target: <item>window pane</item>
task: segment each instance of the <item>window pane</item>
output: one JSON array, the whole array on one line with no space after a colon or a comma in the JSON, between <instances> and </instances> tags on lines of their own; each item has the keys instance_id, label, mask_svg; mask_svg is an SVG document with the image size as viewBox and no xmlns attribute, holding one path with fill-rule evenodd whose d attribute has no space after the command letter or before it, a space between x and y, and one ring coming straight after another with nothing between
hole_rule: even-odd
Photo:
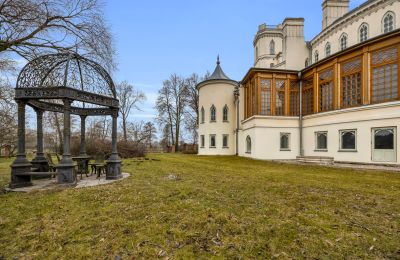
<instances>
[{"instance_id":1,"label":"window pane","mask_svg":"<svg viewBox=\"0 0 400 260\"><path fill-rule=\"evenodd\" d=\"M281 136L280 144L280 148L283 149L289 149L289 135L285 134Z\"/></svg>"},{"instance_id":2,"label":"window pane","mask_svg":"<svg viewBox=\"0 0 400 260\"><path fill-rule=\"evenodd\" d=\"M325 133L317 133L317 149L327 149L327 134Z\"/></svg>"},{"instance_id":3,"label":"window pane","mask_svg":"<svg viewBox=\"0 0 400 260\"><path fill-rule=\"evenodd\" d=\"M341 138L341 149L355 149L355 132L353 131L349 132L343 132Z\"/></svg>"},{"instance_id":4,"label":"window pane","mask_svg":"<svg viewBox=\"0 0 400 260\"><path fill-rule=\"evenodd\" d=\"M389 129L381 129L379 130L375 130L374 143L374 149L393 149L394 147L394 135L393 130Z\"/></svg>"}]
</instances>

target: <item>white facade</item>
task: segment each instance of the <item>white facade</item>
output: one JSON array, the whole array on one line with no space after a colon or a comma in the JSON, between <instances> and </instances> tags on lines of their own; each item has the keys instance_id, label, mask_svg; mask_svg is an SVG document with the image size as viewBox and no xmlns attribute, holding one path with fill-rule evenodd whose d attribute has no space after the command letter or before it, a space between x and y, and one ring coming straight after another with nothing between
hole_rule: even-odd
<instances>
[{"instance_id":1,"label":"white facade","mask_svg":"<svg viewBox=\"0 0 400 260\"><path fill-rule=\"evenodd\" d=\"M350 108L338 109L326 112L320 112L302 117L294 116L269 116L253 115L246 118L245 100L243 86L239 91L238 107L234 95L237 83L227 78L221 79L216 78L199 83L199 107L205 110L205 121L199 124L199 155L232 155L236 153L240 156L270 160L293 160L300 156L330 157L335 161L346 162L400 165L400 141L398 137L400 133L400 101L385 102L377 104L368 104ZM268 73L287 71L301 71L326 58L326 45L330 45L329 57L337 53L346 53L346 49L369 40L378 39L400 28L400 0L369 0L353 10L348 10L349 0L324 0L322 4L322 31L309 42L304 40L304 18L286 18L280 25L274 26L260 25L253 41L254 51L254 69L269 69ZM383 135L393 135L393 143L384 149L375 144ZM213 104L217 109L217 122L210 122L210 108ZM222 122L222 109L226 104L229 109L229 122ZM229 135L229 148L222 148L222 135ZM371 76L363 74L363 84L371 84ZM210 135L216 135L216 147L210 147ZM372 59L369 53L362 58L368 62ZM205 142L202 147L200 136L204 136ZM335 102L341 102L339 93ZM236 146L236 131L239 135ZM365 94L368 100L371 94ZM315 53L319 53L316 61ZM346 36L346 42L341 38ZM386 19L389 14L391 19ZM335 85L340 87L340 82Z\"/></svg>"}]
</instances>

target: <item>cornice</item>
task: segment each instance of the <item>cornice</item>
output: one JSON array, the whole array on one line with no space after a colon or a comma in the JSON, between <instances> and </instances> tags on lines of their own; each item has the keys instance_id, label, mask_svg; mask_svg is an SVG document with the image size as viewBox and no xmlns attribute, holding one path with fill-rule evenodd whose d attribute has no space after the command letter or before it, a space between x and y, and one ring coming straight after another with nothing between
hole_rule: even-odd
<instances>
[{"instance_id":1,"label":"cornice","mask_svg":"<svg viewBox=\"0 0 400 260\"><path fill-rule=\"evenodd\" d=\"M271 29L261 32L257 32L253 41L253 45L255 46L257 41L261 39L261 38L268 37L278 37L282 39L283 39L283 33L281 29L273 29L277 31L271 31Z\"/></svg>"}]
</instances>

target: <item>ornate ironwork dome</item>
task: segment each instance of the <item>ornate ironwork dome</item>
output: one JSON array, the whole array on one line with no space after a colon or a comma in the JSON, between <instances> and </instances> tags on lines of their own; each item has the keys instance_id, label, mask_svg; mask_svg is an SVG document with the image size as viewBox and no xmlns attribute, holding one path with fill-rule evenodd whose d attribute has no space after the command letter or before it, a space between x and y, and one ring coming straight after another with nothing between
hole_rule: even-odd
<instances>
[{"instance_id":1,"label":"ornate ironwork dome","mask_svg":"<svg viewBox=\"0 0 400 260\"><path fill-rule=\"evenodd\" d=\"M59 54L52 54L41 56L31 61L23 68L18 77L16 87L17 89L30 88L57 88L64 87L97 94L113 98L116 98L116 92L114 84L110 76L106 70L97 63L93 61L76 54L64 53Z\"/></svg>"}]
</instances>

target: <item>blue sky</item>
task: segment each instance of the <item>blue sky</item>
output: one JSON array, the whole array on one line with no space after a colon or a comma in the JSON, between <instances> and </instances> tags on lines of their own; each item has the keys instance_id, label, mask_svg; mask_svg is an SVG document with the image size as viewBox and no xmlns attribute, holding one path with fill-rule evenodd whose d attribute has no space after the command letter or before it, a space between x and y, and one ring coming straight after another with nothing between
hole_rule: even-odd
<instances>
[{"instance_id":1,"label":"blue sky","mask_svg":"<svg viewBox=\"0 0 400 260\"><path fill-rule=\"evenodd\" d=\"M168 78L170 74L175 73L185 76L195 72L202 76L207 70L213 72L217 54L221 56L221 64L226 74L236 80L241 80L253 63L253 49L252 42L259 24L266 23L270 25L275 25L281 23L285 17L305 17L305 40L311 40L321 29L321 0L253 0L249 1L239 0L204 0L200 1L186 0L149 0L145 1L131 0L108 0L105 6L106 18L115 39L115 46L117 53L118 70L113 76L115 81L127 80L137 88L145 92L148 98L142 106L142 111L135 111L132 120L152 120L156 113L153 109L158 90L162 85L162 81ZM366 0L351 0L351 10Z\"/></svg>"}]
</instances>

